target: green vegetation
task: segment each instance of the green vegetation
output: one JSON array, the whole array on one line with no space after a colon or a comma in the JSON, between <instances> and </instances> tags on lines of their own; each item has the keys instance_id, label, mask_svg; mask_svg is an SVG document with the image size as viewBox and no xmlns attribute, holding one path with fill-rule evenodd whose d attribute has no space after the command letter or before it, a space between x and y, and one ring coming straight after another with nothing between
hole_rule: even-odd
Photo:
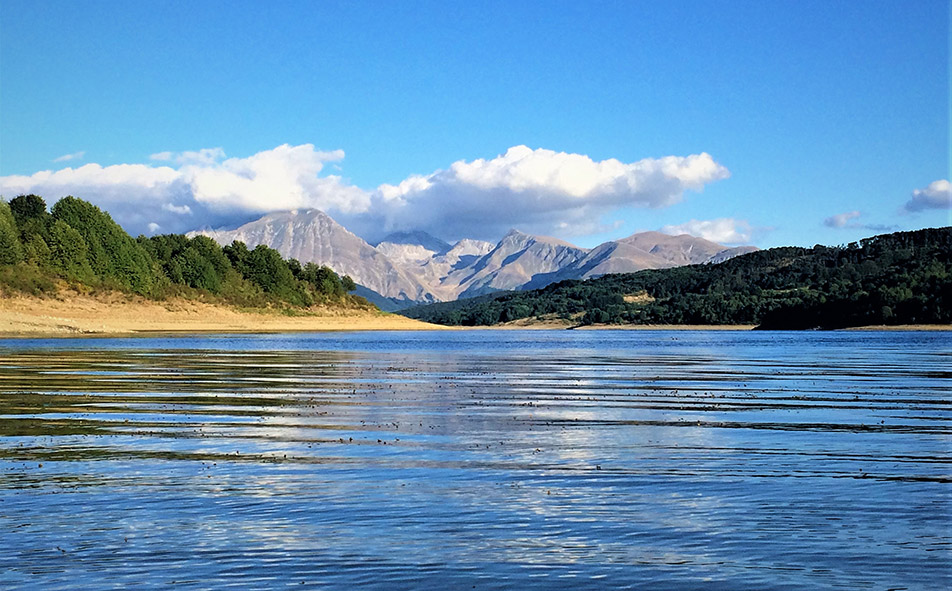
<instances>
[{"instance_id":1,"label":"green vegetation","mask_svg":"<svg viewBox=\"0 0 952 591\"><path fill-rule=\"evenodd\" d=\"M9 206L4 202L0 202L0 265L9 265L14 264L22 260L23 254L23 250L19 238L19 234L16 221Z\"/></svg>"},{"instance_id":2,"label":"green vegetation","mask_svg":"<svg viewBox=\"0 0 952 591\"><path fill-rule=\"evenodd\" d=\"M787 247L755 252L714 265L698 265L607 276L585 281L566 281L533 291L505 293L409 309L401 312L409 317L446 325L492 325L525 318L559 318L579 324L708 324L713 325L752 324L771 329L840 328L865 325L926 324L952 324L952 227L880 235L844 246L804 248Z\"/></svg>"},{"instance_id":3,"label":"green vegetation","mask_svg":"<svg viewBox=\"0 0 952 591\"><path fill-rule=\"evenodd\" d=\"M61 259L68 262L71 267L87 261L94 278L100 278L124 291L145 294L151 293L157 276L152 261L142 246L133 239L106 213L89 203L73 197L65 197L54 205L40 238L45 240L50 249L50 260ZM60 238L67 241L59 248ZM79 279L91 279L80 275Z\"/></svg>"},{"instance_id":4,"label":"green vegetation","mask_svg":"<svg viewBox=\"0 0 952 591\"><path fill-rule=\"evenodd\" d=\"M83 291L94 289L117 290L159 299L171 296L200 297L247 307L273 306L303 308L318 304L369 307L363 299L348 294L357 287L349 277L340 277L329 268L309 263L302 265L294 259L284 260L276 250L261 245L250 251L241 241L223 248L206 236L187 237L173 234L133 239L108 214L92 204L71 196L61 199L48 212L44 200L36 195L21 195L6 203L0 199L0 292L13 291L33 294L54 293L65 284Z\"/></svg>"}]
</instances>

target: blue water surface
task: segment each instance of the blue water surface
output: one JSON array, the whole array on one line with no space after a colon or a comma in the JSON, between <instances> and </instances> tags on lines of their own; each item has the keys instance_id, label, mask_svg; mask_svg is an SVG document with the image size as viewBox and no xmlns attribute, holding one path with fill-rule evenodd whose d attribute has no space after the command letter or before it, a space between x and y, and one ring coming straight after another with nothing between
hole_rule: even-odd
<instances>
[{"instance_id":1,"label":"blue water surface","mask_svg":"<svg viewBox=\"0 0 952 591\"><path fill-rule=\"evenodd\" d=\"M389 332L0 340L0 587L7 589L220 588L539 589L581 588L774 589L943 589L952 587L952 334L935 332L532 331Z\"/></svg>"}]
</instances>

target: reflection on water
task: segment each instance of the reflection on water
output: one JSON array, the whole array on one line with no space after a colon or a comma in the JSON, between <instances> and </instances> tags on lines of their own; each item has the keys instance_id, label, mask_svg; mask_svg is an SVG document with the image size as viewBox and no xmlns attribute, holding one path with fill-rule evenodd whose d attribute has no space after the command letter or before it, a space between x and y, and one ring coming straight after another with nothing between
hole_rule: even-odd
<instances>
[{"instance_id":1,"label":"reflection on water","mask_svg":"<svg viewBox=\"0 0 952 591\"><path fill-rule=\"evenodd\" d=\"M0 341L0 581L2 588L99 589L107 587L274 588L286 586L466 589L544 588L947 588L952 582L952 476L950 472L952 339L943 333L480 332Z\"/></svg>"}]
</instances>

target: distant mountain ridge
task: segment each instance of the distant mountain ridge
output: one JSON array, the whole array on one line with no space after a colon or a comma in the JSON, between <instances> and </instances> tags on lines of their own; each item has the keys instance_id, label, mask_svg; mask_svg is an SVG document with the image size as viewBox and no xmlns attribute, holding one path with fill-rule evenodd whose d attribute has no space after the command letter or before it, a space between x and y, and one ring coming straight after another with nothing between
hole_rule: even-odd
<instances>
[{"instance_id":1,"label":"distant mountain ridge","mask_svg":"<svg viewBox=\"0 0 952 591\"><path fill-rule=\"evenodd\" d=\"M373 246L392 261L399 264L421 264L437 255L443 254L452 249L451 245L425 232L418 231L414 232L400 232L391 234Z\"/></svg>"},{"instance_id":2,"label":"distant mountain ridge","mask_svg":"<svg viewBox=\"0 0 952 591\"><path fill-rule=\"evenodd\" d=\"M517 230L510 230L492 250L478 260L470 267L456 270L448 276L444 283L454 287L456 297L451 299L471 297L495 291L518 289L532 282L535 276L553 274L583 258L588 251L555 238L528 235Z\"/></svg>"},{"instance_id":3,"label":"distant mountain ridge","mask_svg":"<svg viewBox=\"0 0 952 591\"><path fill-rule=\"evenodd\" d=\"M949 326L952 321L952 226L874 236L845 246L781 247L758 251L717 264L703 264L607 275L587 280L565 281L542 289L501 292L413 308L400 313L432 323L467 326L500 324L575 327L589 325L746 325L766 329L833 329L859 326L928 324ZM666 251L669 239L648 235L634 241L661 256L678 256L678 250ZM712 258L702 243L694 243L691 256Z\"/></svg>"},{"instance_id":4,"label":"distant mountain ridge","mask_svg":"<svg viewBox=\"0 0 952 591\"><path fill-rule=\"evenodd\" d=\"M392 233L373 246L352 233L321 211L310 209L269 214L233 230L201 230L188 235L204 234L224 245L238 239L251 247L262 243L277 250L284 256L328 266L341 274L350 275L364 290L358 291L385 309L397 309L418 304L472 297L497 291L539 288L564 279L586 279L612 273L624 273L692 264L719 262L757 249L751 246L732 248L690 235L674 236L657 232L642 232L588 249L554 238L531 235L512 229L497 244L464 238L453 245L422 231Z\"/></svg>"}]
</instances>

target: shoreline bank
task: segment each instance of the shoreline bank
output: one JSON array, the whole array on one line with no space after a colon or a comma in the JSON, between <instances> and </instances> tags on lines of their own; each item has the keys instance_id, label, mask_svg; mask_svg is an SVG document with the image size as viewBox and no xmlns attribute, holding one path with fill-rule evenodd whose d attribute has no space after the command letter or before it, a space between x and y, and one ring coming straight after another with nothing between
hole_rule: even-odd
<instances>
[{"instance_id":1,"label":"shoreline bank","mask_svg":"<svg viewBox=\"0 0 952 591\"><path fill-rule=\"evenodd\" d=\"M314 309L297 315L288 315L279 310L241 310L226 306L197 301L178 299L156 301L117 293L98 296L71 295L67 298L18 296L0 298L0 338L21 338L67 336L132 336L137 335L207 333L257 333L393 330L450 330L447 328L377 311L338 308Z\"/></svg>"},{"instance_id":2,"label":"shoreline bank","mask_svg":"<svg viewBox=\"0 0 952 591\"><path fill-rule=\"evenodd\" d=\"M755 325L596 325L580 326L556 321L536 322L518 321L502 325L482 327L450 327L426 323L394 314L366 310L333 308L315 309L295 315L288 315L279 310L243 310L205 302L180 299L155 301L119 293L96 296L76 295L49 298L26 296L0 297L0 338L18 338L88 336L143 336L163 334L279 333L288 332L515 330L558 330L709 331L746 331L755 329ZM854 331L952 331L952 325L896 325L853 327L839 330Z\"/></svg>"}]
</instances>

